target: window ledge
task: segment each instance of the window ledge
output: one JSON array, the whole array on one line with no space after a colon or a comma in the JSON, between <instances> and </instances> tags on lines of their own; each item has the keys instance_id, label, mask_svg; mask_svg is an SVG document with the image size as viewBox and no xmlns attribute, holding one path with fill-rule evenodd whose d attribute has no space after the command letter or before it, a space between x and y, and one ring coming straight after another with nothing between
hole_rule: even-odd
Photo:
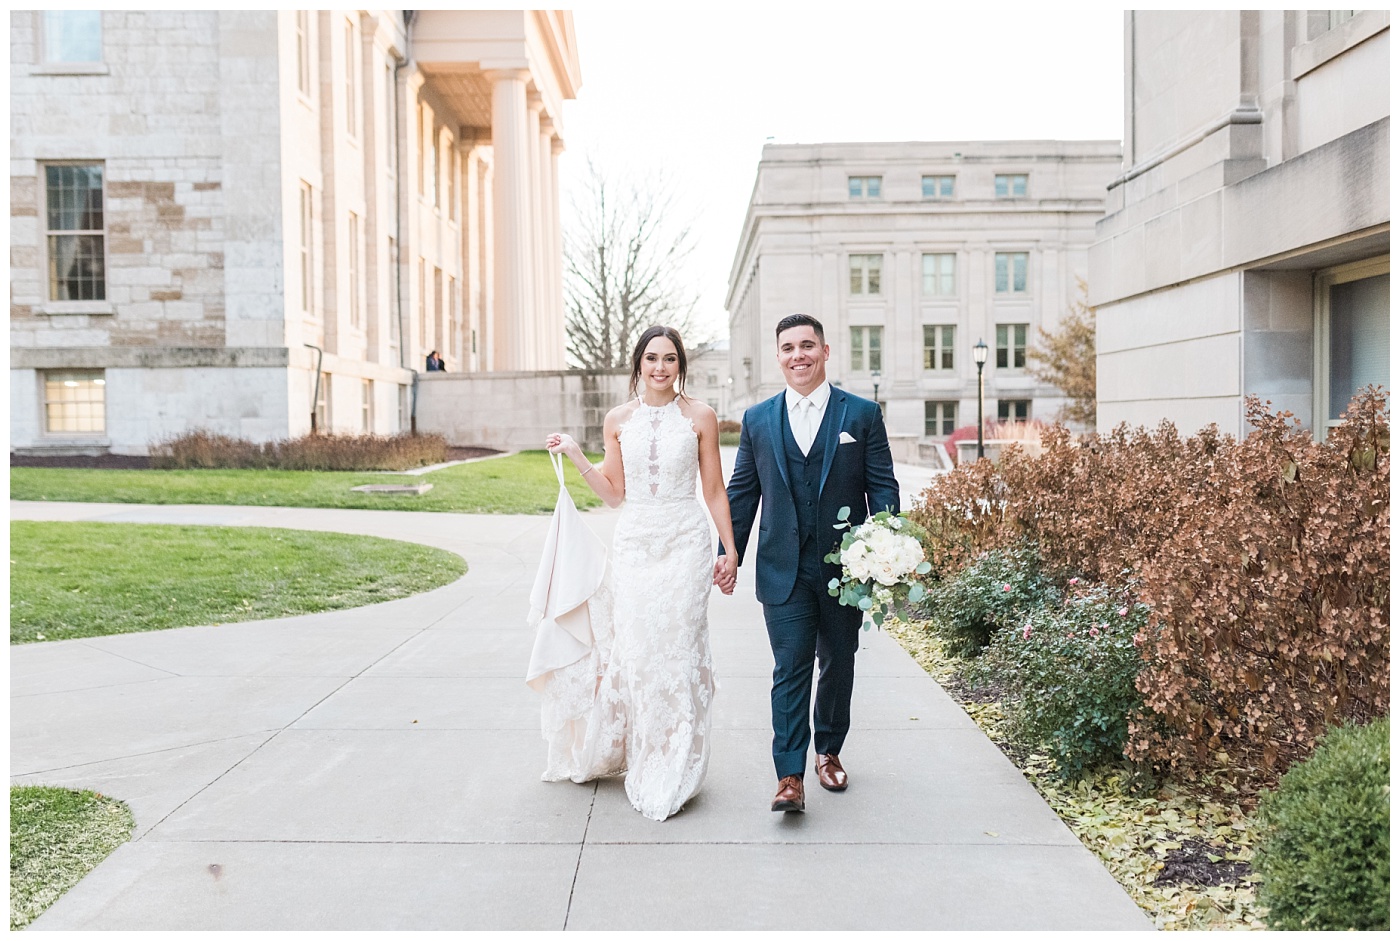
<instances>
[{"instance_id":1,"label":"window ledge","mask_svg":"<svg viewBox=\"0 0 1400 941\"><path fill-rule=\"evenodd\" d=\"M85 436L73 433L54 433L44 432L36 442L25 449L31 453L38 451L50 453L75 449L91 450L97 448L110 448L112 443L109 437L104 433Z\"/></svg>"},{"instance_id":2,"label":"window ledge","mask_svg":"<svg viewBox=\"0 0 1400 941\"><path fill-rule=\"evenodd\" d=\"M107 301L51 301L35 307L35 313L46 315L115 315L114 305Z\"/></svg>"},{"instance_id":3,"label":"window ledge","mask_svg":"<svg viewBox=\"0 0 1400 941\"><path fill-rule=\"evenodd\" d=\"M110 74L109 67L104 63L98 62L96 63L44 63L30 66L29 75L105 75Z\"/></svg>"},{"instance_id":4,"label":"window ledge","mask_svg":"<svg viewBox=\"0 0 1400 941\"><path fill-rule=\"evenodd\" d=\"M1292 79L1296 80L1389 27L1389 12L1385 10L1360 11L1348 21L1323 33L1312 40L1294 47L1291 52Z\"/></svg>"}]
</instances>

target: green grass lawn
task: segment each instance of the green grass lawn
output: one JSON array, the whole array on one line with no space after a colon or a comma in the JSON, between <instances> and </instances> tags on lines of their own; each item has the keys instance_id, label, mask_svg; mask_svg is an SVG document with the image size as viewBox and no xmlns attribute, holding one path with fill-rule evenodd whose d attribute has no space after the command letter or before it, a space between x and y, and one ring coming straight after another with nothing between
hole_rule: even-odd
<instances>
[{"instance_id":1,"label":"green grass lawn","mask_svg":"<svg viewBox=\"0 0 1400 941\"><path fill-rule=\"evenodd\" d=\"M459 556L434 548L383 538L278 529L105 523L11 522L10 643L23 643L242 621L348 608L404 597L452 582L464 573L467 565Z\"/></svg>"},{"instance_id":2,"label":"green grass lawn","mask_svg":"<svg viewBox=\"0 0 1400 941\"><path fill-rule=\"evenodd\" d=\"M11 467L10 496L12 500L180 504L210 504L410 510L471 513L547 513L553 510L559 488L545 451L533 451L451 467L420 476L346 472L243 470L102 470ZM433 483L433 490L421 495L379 495L352 492L352 486L419 481ZM566 484L579 509L599 506L602 502L566 461Z\"/></svg>"},{"instance_id":3,"label":"green grass lawn","mask_svg":"<svg viewBox=\"0 0 1400 941\"><path fill-rule=\"evenodd\" d=\"M126 805L92 792L37 786L11 787L10 800L10 930L22 929L120 845L128 840L135 823Z\"/></svg>"}]
</instances>

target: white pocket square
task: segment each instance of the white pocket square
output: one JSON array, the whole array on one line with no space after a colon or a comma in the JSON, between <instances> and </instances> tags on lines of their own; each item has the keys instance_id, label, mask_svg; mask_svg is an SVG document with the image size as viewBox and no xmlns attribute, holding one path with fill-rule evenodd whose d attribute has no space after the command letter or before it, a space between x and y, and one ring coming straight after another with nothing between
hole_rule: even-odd
<instances>
[{"instance_id":1,"label":"white pocket square","mask_svg":"<svg viewBox=\"0 0 1400 941\"><path fill-rule=\"evenodd\" d=\"M855 443L856 439L848 433L844 431L841 431L839 437L839 444Z\"/></svg>"}]
</instances>

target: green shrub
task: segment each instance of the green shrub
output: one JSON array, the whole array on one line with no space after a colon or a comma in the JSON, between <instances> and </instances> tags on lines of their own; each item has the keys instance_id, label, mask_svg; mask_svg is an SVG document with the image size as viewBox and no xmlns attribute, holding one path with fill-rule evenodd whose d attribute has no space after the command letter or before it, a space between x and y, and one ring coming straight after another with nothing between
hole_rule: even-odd
<instances>
[{"instance_id":1,"label":"green shrub","mask_svg":"<svg viewBox=\"0 0 1400 941\"><path fill-rule=\"evenodd\" d=\"M1063 777L1077 778L1103 762L1121 758L1128 733L1128 716L1142 705L1135 681L1142 664L1136 636L1147 622L1148 608L1122 593L1099 586L1081 588L1075 583L1062 604L1045 606L1031 612L1018 626L997 633L988 652L970 673L974 682L992 682L1003 687L1012 737L1036 750L1050 754Z\"/></svg>"},{"instance_id":2,"label":"green shrub","mask_svg":"<svg viewBox=\"0 0 1400 941\"><path fill-rule=\"evenodd\" d=\"M1345 726L1329 730L1312 756L1289 770L1281 779L1277 791L1264 794L1259 817L1264 833L1252 865L1264 877L1258 894L1270 928L1290 930L1389 930L1389 744L1390 724L1388 716L1363 727Z\"/></svg>"},{"instance_id":3,"label":"green shrub","mask_svg":"<svg viewBox=\"0 0 1400 941\"><path fill-rule=\"evenodd\" d=\"M953 576L935 584L930 591L925 609L935 631L942 639L949 654L965 658L973 657L986 647L997 630L1023 621L1028 612L1056 599L1054 587L1040 573L1039 559L1033 548L1022 547L1016 549L987 551Z\"/></svg>"}]
</instances>

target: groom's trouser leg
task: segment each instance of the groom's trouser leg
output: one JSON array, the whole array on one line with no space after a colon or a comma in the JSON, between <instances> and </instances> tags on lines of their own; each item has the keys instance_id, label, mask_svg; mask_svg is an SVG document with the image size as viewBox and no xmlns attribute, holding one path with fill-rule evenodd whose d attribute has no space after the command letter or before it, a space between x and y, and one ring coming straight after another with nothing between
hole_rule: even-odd
<instances>
[{"instance_id":1,"label":"groom's trouser leg","mask_svg":"<svg viewBox=\"0 0 1400 941\"><path fill-rule=\"evenodd\" d=\"M799 581L786 603L764 606L765 619L775 662L771 698L774 735L772 748L775 768L778 778L794 775L803 776L811 735L809 719L814 660L816 653L819 618L819 601L814 590Z\"/></svg>"},{"instance_id":2,"label":"groom's trouser leg","mask_svg":"<svg viewBox=\"0 0 1400 941\"><path fill-rule=\"evenodd\" d=\"M819 599L821 617L817 637L816 650L819 672L813 717L815 750L817 754L839 755L850 726L850 706L853 688L855 656L858 649L862 617L858 609L840 605L838 600L827 595Z\"/></svg>"}]
</instances>

